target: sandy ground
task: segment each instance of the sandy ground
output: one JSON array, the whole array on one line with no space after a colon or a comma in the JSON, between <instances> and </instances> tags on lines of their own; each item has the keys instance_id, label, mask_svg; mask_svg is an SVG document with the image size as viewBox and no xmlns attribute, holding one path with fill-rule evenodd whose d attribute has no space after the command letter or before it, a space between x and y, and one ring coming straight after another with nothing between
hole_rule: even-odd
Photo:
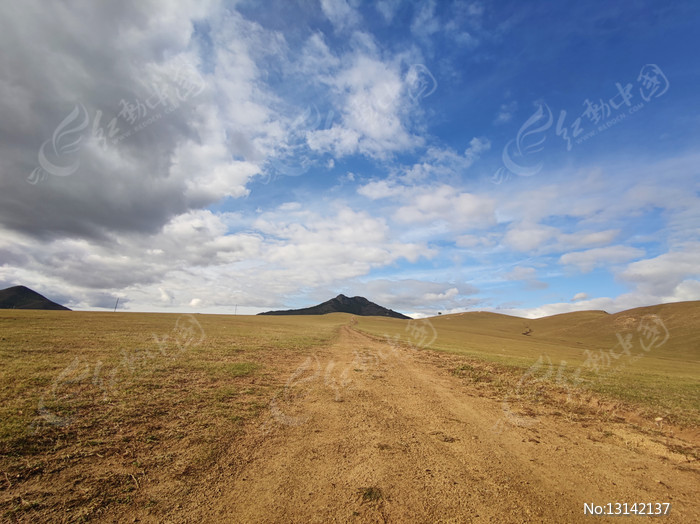
<instances>
[{"instance_id":1,"label":"sandy ground","mask_svg":"<svg viewBox=\"0 0 700 524\"><path fill-rule=\"evenodd\" d=\"M584 516L584 503L671 503L670 515L662 517L664 522L700 522L700 473L697 462L658 443L658 439L624 421L604 422L593 417L573 417L530 410L531 417L513 416L502 401L452 373L450 355L394 347L345 327L335 345L290 365L282 390L272 401L263 421L250 429L245 439L232 447L230 456L203 480L207 492L183 502L173 521L213 522L619 522L616 518ZM624 522L646 521L650 517L626 517Z\"/></svg>"}]
</instances>

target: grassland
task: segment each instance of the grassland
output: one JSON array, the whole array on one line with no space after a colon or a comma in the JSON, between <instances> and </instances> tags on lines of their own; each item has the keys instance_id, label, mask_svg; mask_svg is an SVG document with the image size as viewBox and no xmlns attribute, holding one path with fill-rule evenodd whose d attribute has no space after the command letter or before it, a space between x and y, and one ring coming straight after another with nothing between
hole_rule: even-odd
<instances>
[{"instance_id":1,"label":"grassland","mask_svg":"<svg viewBox=\"0 0 700 524\"><path fill-rule=\"evenodd\" d=\"M447 315L423 321L332 314L321 316L225 316L0 310L0 519L12 522L83 522L115 514L115 507L166 521L180 512L180 502L209 492L208 476L215 470L222 483L244 465L249 447L257 442L251 427L259 428L262 415L302 360L336 342L343 326L350 326L390 345L358 343L366 354L371 346L386 356L392 344L413 347L487 398L497 399L498 417L502 400L516 400L527 414L528 403L540 402L542 395L567 400L613 399L640 411L648 419L698 428L700 420L700 302L642 308L611 316L602 312L586 312L529 320L488 313ZM377 395L391 395L394 389L381 389L381 372L363 373L352 360L354 348L347 348L333 358L345 358L354 378L367 375L366 387L377 387ZM368 487L360 498L364 502L379 503L382 492ZM624 355L620 341L631 341L630 354L612 360L609 350ZM347 341L362 340L354 331L343 328ZM333 402L317 409L328 411L340 409Z\"/></svg>"},{"instance_id":2,"label":"grassland","mask_svg":"<svg viewBox=\"0 0 700 524\"><path fill-rule=\"evenodd\" d=\"M2 520L31 519L35 514L63 515L68 522L96 517L107 504L132 504L134 493L146 472L178 479L172 490L184 497L196 477L211 467L248 420L255 418L281 386L277 365L333 340L340 325L348 323L350 317L342 314L307 318L242 316L145 314L0 310L0 481L5 489L19 482L28 485L42 477L42 485L31 498L7 499L0 508Z\"/></svg>"},{"instance_id":3,"label":"grassland","mask_svg":"<svg viewBox=\"0 0 700 524\"><path fill-rule=\"evenodd\" d=\"M467 358L466 368L454 371L484 382L494 382L512 390L512 380L505 382L498 377L505 374L531 384L535 382L555 386L569 397L581 398L590 393L621 401L641 410L646 415L684 425L700 425L700 302L685 302L635 309L612 315L599 311L578 312L531 320L486 312L474 312L441 316L411 323L375 317L359 318L357 328L374 336L422 349L431 349L460 355Z\"/></svg>"}]
</instances>

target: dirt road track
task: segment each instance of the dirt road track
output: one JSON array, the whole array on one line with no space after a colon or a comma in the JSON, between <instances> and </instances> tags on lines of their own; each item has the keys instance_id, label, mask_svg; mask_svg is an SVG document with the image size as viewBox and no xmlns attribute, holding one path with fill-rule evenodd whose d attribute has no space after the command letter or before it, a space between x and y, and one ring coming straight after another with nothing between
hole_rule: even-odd
<instances>
[{"instance_id":1,"label":"dirt road track","mask_svg":"<svg viewBox=\"0 0 700 524\"><path fill-rule=\"evenodd\" d=\"M182 509L191 521L269 522L619 522L619 519L584 516L584 503L647 502L671 502L671 514L661 522L700 522L700 478L698 465L623 424L571 421L561 416L541 416L528 428L505 423L502 402L482 396L470 383L451 374L444 355L393 347L345 327L334 345L291 367L284 391L275 398L264 423L250 430L248 450L212 473L211 488L204 500L192 501ZM648 518L632 517L624 522L649 522Z\"/></svg>"}]
</instances>

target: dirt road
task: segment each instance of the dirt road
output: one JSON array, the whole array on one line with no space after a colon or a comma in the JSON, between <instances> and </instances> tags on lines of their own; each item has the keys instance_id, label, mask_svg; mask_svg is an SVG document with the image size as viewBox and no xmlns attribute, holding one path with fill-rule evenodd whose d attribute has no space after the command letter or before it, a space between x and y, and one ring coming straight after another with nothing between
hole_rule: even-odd
<instances>
[{"instance_id":1,"label":"dirt road","mask_svg":"<svg viewBox=\"0 0 700 524\"><path fill-rule=\"evenodd\" d=\"M584 503L671 503L670 515L663 517L664 522L700 522L700 476L697 462L654 441L659 438L637 430L624 421L610 422L552 414L539 414L530 424L518 426L506 417L502 402L452 372L451 356L394 347L344 327L336 344L289 366L283 391L274 399L263 423L250 430L247 448L211 473L209 492L201 499L183 503L183 514L194 521L281 522L601 522L606 518L584 515ZM631 522L648 520L633 516Z\"/></svg>"}]
</instances>

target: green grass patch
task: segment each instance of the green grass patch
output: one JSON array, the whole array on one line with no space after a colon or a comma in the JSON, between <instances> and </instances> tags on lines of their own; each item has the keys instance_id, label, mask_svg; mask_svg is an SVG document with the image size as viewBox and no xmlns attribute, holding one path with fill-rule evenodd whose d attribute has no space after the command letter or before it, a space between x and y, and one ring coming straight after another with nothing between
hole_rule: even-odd
<instances>
[{"instance_id":1,"label":"green grass patch","mask_svg":"<svg viewBox=\"0 0 700 524\"><path fill-rule=\"evenodd\" d=\"M224 364L223 368L223 372L228 375L236 377L249 375L254 373L262 367L260 364L252 362L239 362L235 363L230 363Z\"/></svg>"},{"instance_id":2,"label":"green grass patch","mask_svg":"<svg viewBox=\"0 0 700 524\"><path fill-rule=\"evenodd\" d=\"M371 487L360 488L358 491L360 495L363 502L376 502L384 498L384 496L381 489L375 486L369 486Z\"/></svg>"}]
</instances>

